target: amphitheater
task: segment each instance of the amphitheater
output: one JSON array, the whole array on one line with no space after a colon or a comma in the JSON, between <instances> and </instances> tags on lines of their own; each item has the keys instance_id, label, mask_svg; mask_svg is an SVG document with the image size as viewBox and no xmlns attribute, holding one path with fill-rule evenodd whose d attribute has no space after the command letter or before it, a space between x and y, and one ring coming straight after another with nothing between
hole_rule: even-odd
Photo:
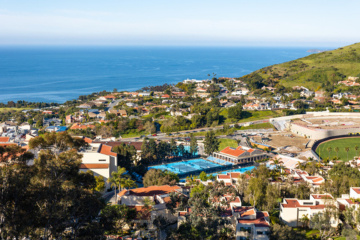
<instances>
[{"instance_id":1,"label":"amphitheater","mask_svg":"<svg viewBox=\"0 0 360 240\"><path fill-rule=\"evenodd\" d=\"M360 113L355 113L351 112L347 113L341 112L307 112L306 114L283 117L270 119L270 121L278 130L283 131L287 130L292 132L292 133L305 138L316 140L337 136L344 135L360 135Z\"/></svg>"}]
</instances>

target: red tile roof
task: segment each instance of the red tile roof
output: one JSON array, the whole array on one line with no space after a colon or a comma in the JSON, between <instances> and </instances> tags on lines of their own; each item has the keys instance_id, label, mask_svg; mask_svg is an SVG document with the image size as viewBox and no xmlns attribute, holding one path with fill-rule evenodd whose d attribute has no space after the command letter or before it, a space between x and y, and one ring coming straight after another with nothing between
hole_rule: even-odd
<instances>
[{"instance_id":1,"label":"red tile roof","mask_svg":"<svg viewBox=\"0 0 360 240\"><path fill-rule=\"evenodd\" d=\"M256 215L256 219L241 219L237 221L241 224L254 224L256 228L257 227L269 227L269 223L265 220L265 217L267 217L267 213L261 212L257 212Z\"/></svg>"},{"instance_id":2,"label":"red tile roof","mask_svg":"<svg viewBox=\"0 0 360 240\"><path fill-rule=\"evenodd\" d=\"M92 143L92 139L85 137L84 136L84 141L87 143Z\"/></svg>"},{"instance_id":3,"label":"red tile roof","mask_svg":"<svg viewBox=\"0 0 360 240\"><path fill-rule=\"evenodd\" d=\"M105 169L109 168L109 164L81 164L80 167L80 169Z\"/></svg>"},{"instance_id":4,"label":"red tile roof","mask_svg":"<svg viewBox=\"0 0 360 240\"><path fill-rule=\"evenodd\" d=\"M236 157L237 157L244 153L246 151L235 149L234 149L228 146L229 147L227 147L220 152L222 153Z\"/></svg>"},{"instance_id":5,"label":"red tile roof","mask_svg":"<svg viewBox=\"0 0 360 240\"><path fill-rule=\"evenodd\" d=\"M312 194L314 195L310 195L315 199L332 199L334 198L330 195L326 194Z\"/></svg>"},{"instance_id":6,"label":"red tile roof","mask_svg":"<svg viewBox=\"0 0 360 240\"><path fill-rule=\"evenodd\" d=\"M231 172L230 174L231 178L239 178L241 174L242 173L235 172Z\"/></svg>"},{"instance_id":7,"label":"red tile roof","mask_svg":"<svg viewBox=\"0 0 360 240\"><path fill-rule=\"evenodd\" d=\"M288 203L284 203L281 205L285 208L293 208L304 207L312 209L323 209L327 206L322 204L314 205L302 205L295 199L286 199L284 200Z\"/></svg>"},{"instance_id":8,"label":"red tile roof","mask_svg":"<svg viewBox=\"0 0 360 240\"><path fill-rule=\"evenodd\" d=\"M113 149L111 148L113 147L109 146L102 144L99 153L103 154L117 157L117 153L115 153L111 151Z\"/></svg>"},{"instance_id":9,"label":"red tile roof","mask_svg":"<svg viewBox=\"0 0 360 240\"><path fill-rule=\"evenodd\" d=\"M218 175L218 179L230 179L230 175L226 175L222 174L223 175Z\"/></svg>"},{"instance_id":10,"label":"red tile roof","mask_svg":"<svg viewBox=\"0 0 360 240\"><path fill-rule=\"evenodd\" d=\"M153 186L140 188L128 190L124 190L122 191L117 195L122 196L127 192L128 191L129 191L129 195L138 196L147 196L162 195L171 193L181 189L180 187L176 186L162 185L164 186Z\"/></svg>"},{"instance_id":11,"label":"red tile roof","mask_svg":"<svg viewBox=\"0 0 360 240\"><path fill-rule=\"evenodd\" d=\"M11 137L0 137L0 142L9 142L10 138Z\"/></svg>"},{"instance_id":12,"label":"red tile roof","mask_svg":"<svg viewBox=\"0 0 360 240\"><path fill-rule=\"evenodd\" d=\"M95 125L90 125L92 124L87 125L83 125L79 124L75 123L77 124L73 124L70 128L71 129L84 129L91 128L91 129L95 128Z\"/></svg>"},{"instance_id":13,"label":"red tile roof","mask_svg":"<svg viewBox=\"0 0 360 240\"><path fill-rule=\"evenodd\" d=\"M360 188L351 188L358 194L360 194Z\"/></svg>"}]
</instances>

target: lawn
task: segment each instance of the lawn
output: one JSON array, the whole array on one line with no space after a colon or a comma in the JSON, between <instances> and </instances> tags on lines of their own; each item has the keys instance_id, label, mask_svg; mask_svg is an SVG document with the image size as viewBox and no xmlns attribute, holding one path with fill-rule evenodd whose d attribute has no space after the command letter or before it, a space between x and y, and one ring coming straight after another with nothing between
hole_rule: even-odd
<instances>
[{"instance_id":1,"label":"lawn","mask_svg":"<svg viewBox=\"0 0 360 240\"><path fill-rule=\"evenodd\" d=\"M229 139L221 138L220 140L219 151L220 151L227 147L228 146L235 148L239 147L238 146L237 141L233 139Z\"/></svg>"},{"instance_id":2,"label":"lawn","mask_svg":"<svg viewBox=\"0 0 360 240\"><path fill-rule=\"evenodd\" d=\"M329 147L333 148L330 152L330 159L331 159L336 156L337 156L337 152L336 154L335 149L337 147L339 148L338 155L338 157L342 160L347 161L348 159L352 160L354 156L359 156L360 144L360 138L342 138L344 139L339 139L333 140L320 144L316 150L316 151L322 159L325 159L329 157L329 151L326 149ZM347 152L345 151L345 147L349 147L348 158L347 157ZM357 151L355 150L355 146L359 146L359 150Z\"/></svg>"},{"instance_id":3,"label":"lawn","mask_svg":"<svg viewBox=\"0 0 360 240\"><path fill-rule=\"evenodd\" d=\"M238 122L236 119L228 118L228 109L223 109L219 114L221 119L220 123L233 123L240 122L238 123L253 121L261 120L271 118L283 116L282 112L281 110L271 111L273 110L257 111L243 111L242 114L242 120L241 118Z\"/></svg>"},{"instance_id":4,"label":"lawn","mask_svg":"<svg viewBox=\"0 0 360 240\"><path fill-rule=\"evenodd\" d=\"M32 108L0 108L0 112L15 111L29 110Z\"/></svg>"},{"instance_id":5,"label":"lawn","mask_svg":"<svg viewBox=\"0 0 360 240\"><path fill-rule=\"evenodd\" d=\"M242 119L241 119L238 121L239 123L246 122L261 120L271 118L278 117L282 116L282 112L278 110L276 111L270 110L267 110L263 111L243 111L242 115Z\"/></svg>"},{"instance_id":6,"label":"lawn","mask_svg":"<svg viewBox=\"0 0 360 240\"><path fill-rule=\"evenodd\" d=\"M261 123L259 124L255 124L248 126L242 126L239 130L255 129L275 129L273 125L270 123Z\"/></svg>"},{"instance_id":7,"label":"lawn","mask_svg":"<svg viewBox=\"0 0 360 240\"><path fill-rule=\"evenodd\" d=\"M141 135L145 135L148 134L144 131L139 132L135 131L137 132L130 132L125 134L121 134L122 139L123 138L127 138L140 137Z\"/></svg>"}]
</instances>

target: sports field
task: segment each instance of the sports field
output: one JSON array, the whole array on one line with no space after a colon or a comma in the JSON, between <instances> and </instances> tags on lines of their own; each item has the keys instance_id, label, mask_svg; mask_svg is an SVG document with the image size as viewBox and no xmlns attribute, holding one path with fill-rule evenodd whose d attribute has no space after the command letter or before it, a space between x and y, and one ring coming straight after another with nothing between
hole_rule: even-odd
<instances>
[{"instance_id":1,"label":"sports field","mask_svg":"<svg viewBox=\"0 0 360 240\"><path fill-rule=\"evenodd\" d=\"M338 158L345 161L352 160L354 156L359 156L360 147L360 137L358 138L344 138L332 140L323 143L319 145L316 151L322 159L325 159L329 157L329 154L328 147L331 147L330 155L330 159L333 159L334 155L340 157ZM349 147L348 155L348 159L347 157L347 153L345 150L346 147ZM356 152L355 147L356 146L358 146L359 148ZM339 149L338 153L335 151L336 147Z\"/></svg>"}]
</instances>

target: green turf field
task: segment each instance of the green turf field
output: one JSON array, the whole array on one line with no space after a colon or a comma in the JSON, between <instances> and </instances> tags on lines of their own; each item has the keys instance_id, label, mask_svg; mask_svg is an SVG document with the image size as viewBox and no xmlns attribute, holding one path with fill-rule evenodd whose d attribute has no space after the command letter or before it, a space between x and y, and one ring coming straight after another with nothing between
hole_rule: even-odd
<instances>
[{"instance_id":1,"label":"green turf field","mask_svg":"<svg viewBox=\"0 0 360 240\"><path fill-rule=\"evenodd\" d=\"M345 147L349 147L348 157L350 161L351 160L352 160L354 156L359 156L360 144L360 137L358 138L345 138L333 140L320 144L316 150L316 151L322 159L325 159L329 157L329 152L326 148L330 147L333 149L330 151L330 159L334 158L333 157L338 155L338 157L342 160L347 161L347 152L345 151ZM336 153L335 148L338 147L339 149L338 154ZM355 146L359 146L359 150L355 151Z\"/></svg>"}]
</instances>

